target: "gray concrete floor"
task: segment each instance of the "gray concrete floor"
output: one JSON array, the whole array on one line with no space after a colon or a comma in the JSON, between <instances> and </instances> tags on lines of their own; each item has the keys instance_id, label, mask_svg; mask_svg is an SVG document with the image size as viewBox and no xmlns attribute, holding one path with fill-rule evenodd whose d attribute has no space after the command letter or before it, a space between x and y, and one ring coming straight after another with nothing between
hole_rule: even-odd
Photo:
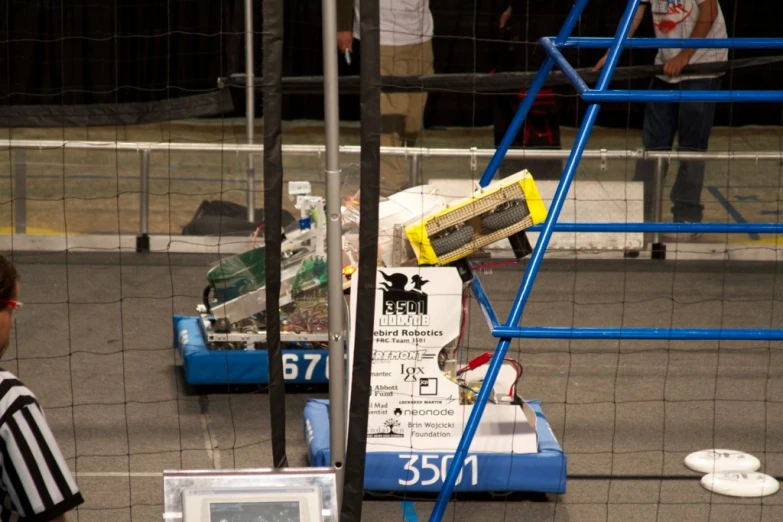
<instances>
[{"instance_id":1,"label":"gray concrete floor","mask_svg":"<svg viewBox=\"0 0 783 522\"><path fill-rule=\"evenodd\" d=\"M34 389L88 501L72 519L82 521L159 521L162 509L162 471L166 469L266 467L271 464L269 397L263 391L195 390L185 386L172 346L171 314L193 314L214 256L62 253L16 254L23 281L21 297L27 306L17 315L12 345L2 364ZM783 495L747 500L711 495L698 484L699 476L685 469L681 460L691 451L716 447L736 448L755 454L769 475L783 476L783 359L780 342L530 341L513 342L509 354L525 366L520 392L527 398L542 400L544 410L569 459L568 493L544 498L480 500L459 499L451 505L444 520L573 521L770 521L783 519ZM778 328L782 322L783 269L772 263L609 261L549 260L545 261L524 314L523 325ZM308 397L326 397L322 390L306 390L286 395L287 455L292 466L307 465L301 413ZM523 268L512 265L481 276L501 321L506 318ZM419 518L427 519L433 500L385 496L364 503L364 521L405 521L401 501L411 501ZM474 352L491 350L495 345L477 306L472 303L467 344Z\"/></svg>"},{"instance_id":2,"label":"gray concrete floor","mask_svg":"<svg viewBox=\"0 0 783 522\"><path fill-rule=\"evenodd\" d=\"M14 254L23 275L22 299L28 306L17 316L13 345L2 363L36 391L88 502L74 518L80 521L160 521L163 469L265 467L271 463L268 396L262 392L196 391L185 386L172 347L171 314L194 312L213 256L54 253ZM779 343L562 341L514 342L510 353L526 366L521 389L525 397L539 399L569 459L568 493L539 501L499 499L493 502L460 500L450 507L445 520L699 521L782 520L782 494L759 500L741 500L708 494L681 464L686 453L704 448L731 447L755 453L771 475L783 475L781 386L783 366ZM542 325L770 328L781 325L781 269L773 263L567 260L546 260L523 319L524 324ZM28 227L42 233L136 233L138 229L138 157L135 153L58 151L26 152ZM179 233L204 198L245 202L244 158L235 154L171 153L152 155L151 233ZM704 195L708 221L779 222L782 168L777 162L710 162ZM204 122L199 121L121 128L4 130L3 138L133 141L243 142L242 121ZM783 140L780 128L715 129L710 148L715 151L779 151ZM289 463L306 465L301 415L306 399L326 395L307 391L286 396ZM492 147L491 129L427 130L420 143L426 147ZM507 314L522 275L518 267L497 270L481 277L501 319ZM18 151L0 152L0 233L11 225L15 202L11 176ZM487 161L472 171L467 159L423 159L423 177L478 178ZM322 158L285 156L285 180L309 179L322 192ZM596 129L587 148L634 149L640 146L638 131ZM633 162L613 161L602 171L598 162L584 161L576 179L625 180L632 176ZM365 521L404 520L400 497L365 502ZM286 125L284 143L323 143L321 123L301 122ZM477 307L471 307L469 346L475 350L491 350L495 345ZM724 237L725 241L761 245L777 243L777 237ZM359 144L358 127L344 125L342 142ZM415 500L416 514L426 520L433 501ZM358 174L358 157L343 157L344 173ZM565 147L573 140L575 129L564 129ZM586 475L642 476L609 480ZM264 185L255 185L259 199Z\"/></svg>"}]
</instances>

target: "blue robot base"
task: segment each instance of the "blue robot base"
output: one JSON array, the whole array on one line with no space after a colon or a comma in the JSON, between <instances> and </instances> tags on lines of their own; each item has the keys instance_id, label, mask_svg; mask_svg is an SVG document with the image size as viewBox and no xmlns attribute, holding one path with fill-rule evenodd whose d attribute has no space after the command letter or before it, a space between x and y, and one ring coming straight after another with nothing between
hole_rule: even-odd
<instances>
[{"instance_id":1,"label":"blue robot base","mask_svg":"<svg viewBox=\"0 0 783 522\"><path fill-rule=\"evenodd\" d=\"M540 401L528 401L537 418L537 429L539 444L538 452L525 454L485 453L469 453L456 487L455 492L531 492L561 494L566 492L567 460L544 415ZM441 487L453 456L452 452L415 452L402 448L397 452L368 452L366 456L365 477L365 490L377 492L437 493ZM308 449L309 465L315 467L330 467L329 414L329 400L310 399L304 408L304 434Z\"/></svg>"},{"instance_id":2,"label":"blue robot base","mask_svg":"<svg viewBox=\"0 0 783 522\"><path fill-rule=\"evenodd\" d=\"M183 365L186 381L189 385L242 385L267 384L269 380L269 362L268 353L266 349L238 350L212 349L208 347L199 323L201 319L197 316L173 315L173 345L178 351ZM285 343L283 347L284 379L286 383L299 384L322 384L328 382L328 350L309 347L307 343Z\"/></svg>"}]
</instances>

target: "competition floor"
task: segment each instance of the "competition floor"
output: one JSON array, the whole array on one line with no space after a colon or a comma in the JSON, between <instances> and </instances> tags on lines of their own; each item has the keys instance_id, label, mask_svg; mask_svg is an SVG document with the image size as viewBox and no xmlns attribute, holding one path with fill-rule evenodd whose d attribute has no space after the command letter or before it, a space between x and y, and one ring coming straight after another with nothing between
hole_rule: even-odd
<instances>
[{"instance_id":1,"label":"competition floor","mask_svg":"<svg viewBox=\"0 0 783 522\"><path fill-rule=\"evenodd\" d=\"M268 395L262 390L188 389L175 362L171 324L172 313L192 314L203 289L206 270L215 257L190 255L15 254L23 279L21 300L27 305L17 316L12 345L1 365L19 375L38 395L87 500L72 521L161 521L163 469L266 467L271 461ZM688 452L713 447L741 449L760 457L765 472L783 476L783 357L778 343L615 341L525 341L513 344L510 354L525 365L521 388L524 397L541 399L545 412L569 459L568 493L563 496L461 500L450 507L444 520L580 521L770 521L783 519L783 493L759 501L714 496L699 486L699 477L685 469L681 461ZM783 269L771 263L621 260L546 260L522 322L532 325L721 327L766 328L782 324ZM434 500L391 496L365 502L364 521L427 520ZM306 465L301 413L308 397L326 397L326 389L299 390L286 395L288 459L292 466ZM503 321L522 275L520 268L512 265L482 276L483 284ZM495 347L477 306L471 306L468 343L476 352Z\"/></svg>"}]
</instances>

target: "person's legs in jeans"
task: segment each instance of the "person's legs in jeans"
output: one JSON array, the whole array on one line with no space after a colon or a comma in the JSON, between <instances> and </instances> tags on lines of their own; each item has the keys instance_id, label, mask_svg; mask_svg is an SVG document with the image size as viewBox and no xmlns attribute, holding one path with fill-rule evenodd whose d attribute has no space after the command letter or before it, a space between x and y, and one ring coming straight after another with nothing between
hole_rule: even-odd
<instances>
[{"instance_id":1,"label":"person's legs in jeans","mask_svg":"<svg viewBox=\"0 0 783 522\"><path fill-rule=\"evenodd\" d=\"M702 221L704 207L701 203L701 197L704 181L705 161L681 161L676 179L670 195L673 204L672 213L675 222L692 222L697 223ZM678 130L678 151L706 151L714 119L716 103L712 102L685 102L680 104ZM681 90L716 90L720 88L721 81L718 77L714 79L699 79L682 81L680 86Z\"/></svg>"},{"instance_id":2,"label":"person's legs in jeans","mask_svg":"<svg viewBox=\"0 0 783 522\"><path fill-rule=\"evenodd\" d=\"M650 102L646 103L642 135L643 145L646 151L666 151L671 150L676 132L678 119L678 104L671 102ZM649 222L653 220L653 207L655 172L657 159L644 159L637 161L633 181L643 181L644 221ZM655 77L650 84L650 90L668 90L676 87ZM664 161L662 174L665 178L668 167L668 161Z\"/></svg>"}]
</instances>

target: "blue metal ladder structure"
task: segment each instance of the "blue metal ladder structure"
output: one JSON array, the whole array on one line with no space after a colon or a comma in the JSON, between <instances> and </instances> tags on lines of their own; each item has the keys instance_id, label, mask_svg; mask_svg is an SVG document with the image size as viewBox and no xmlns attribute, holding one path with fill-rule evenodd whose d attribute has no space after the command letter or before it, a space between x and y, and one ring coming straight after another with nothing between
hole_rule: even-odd
<instances>
[{"instance_id":1,"label":"blue metal ladder structure","mask_svg":"<svg viewBox=\"0 0 783 522\"><path fill-rule=\"evenodd\" d=\"M783 340L783 329L709 329L526 327L518 326L545 252L554 231L575 232L687 232L724 233L783 233L782 224L715 223L693 224L659 223L566 223L558 225L557 221L602 102L696 101L729 102L783 102L783 91L667 91L609 90L608 86L621 52L627 48L783 48L783 38L672 39L654 38L629 38L629 33L641 0L629 0L614 38L571 37L572 31L589 0L577 0L556 38L544 37L540 41L548 56L539 70L503 139L497 149L480 181L482 187L489 185L547 77L555 64L564 73L583 100L589 104L535 247L529 261L521 284L505 324L500 323L477 277L472 281L474 294L492 325L493 336L499 339L495 352L431 515L430 522L440 522L456 484L460 472L512 338L605 339L728 340ZM562 55L560 49L565 47L582 48L609 48L608 56L595 87L591 89Z\"/></svg>"}]
</instances>

